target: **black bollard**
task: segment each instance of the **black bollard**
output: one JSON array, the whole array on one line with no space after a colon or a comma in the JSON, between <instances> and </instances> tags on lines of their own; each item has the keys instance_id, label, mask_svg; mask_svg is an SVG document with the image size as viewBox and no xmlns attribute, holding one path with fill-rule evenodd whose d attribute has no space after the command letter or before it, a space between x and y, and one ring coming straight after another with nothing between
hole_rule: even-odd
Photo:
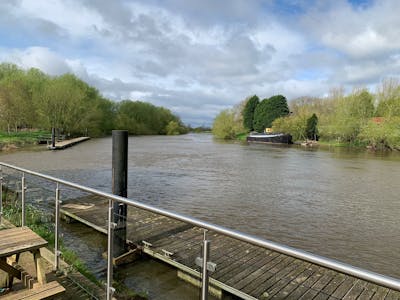
<instances>
[{"instance_id":1,"label":"black bollard","mask_svg":"<svg viewBox=\"0 0 400 300\"><path fill-rule=\"evenodd\" d=\"M122 197L127 197L127 178L128 168L127 164L128 160L128 131L124 130L113 130L112 133L112 193ZM114 230L114 239L113 241L114 257L118 257L127 251L126 240L126 227L127 205L119 202L114 202L113 209L114 207L114 218L113 222L117 224Z\"/></svg>"},{"instance_id":2,"label":"black bollard","mask_svg":"<svg viewBox=\"0 0 400 300\"><path fill-rule=\"evenodd\" d=\"M55 147L55 134L56 130L53 126L52 128L51 141L51 146L53 150Z\"/></svg>"}]
</instances>

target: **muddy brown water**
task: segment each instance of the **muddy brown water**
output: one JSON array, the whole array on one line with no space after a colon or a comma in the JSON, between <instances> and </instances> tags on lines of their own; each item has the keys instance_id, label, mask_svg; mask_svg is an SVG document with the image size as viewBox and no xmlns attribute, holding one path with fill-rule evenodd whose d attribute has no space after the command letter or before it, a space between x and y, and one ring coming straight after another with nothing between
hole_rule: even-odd
<instances>
[{"instance_id":1,"label":"muddy brown water","mask_svg":"<svg viewBox=\"0 0 400 300\"><path fill-rule=\"evenodd\" d=\"M216 142L209 134L190 134L182 136L129 137L129 161L128 194L130 198L248 233L377 272L400 278L400 270L397 266L400 259L400 217L400 153L376 153L338 148L311 150L294 146L288 147ZM0 160L109 192L111 188L111 137L92 140L62 151L49 151L39 148L0 154ZM127 272L127 283L132 281L132 271Z\"/></svg>"}]
</instances>

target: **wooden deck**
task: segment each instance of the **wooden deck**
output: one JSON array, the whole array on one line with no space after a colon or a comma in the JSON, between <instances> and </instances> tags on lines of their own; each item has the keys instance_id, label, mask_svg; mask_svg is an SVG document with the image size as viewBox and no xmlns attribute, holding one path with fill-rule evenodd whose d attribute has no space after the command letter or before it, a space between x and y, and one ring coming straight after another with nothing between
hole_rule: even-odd
<instances>
[{"instance_id":1,"label":"wooden deck","mask_svg":"<svg viewBox=\"0 0 400 300\"><path fill-rule=\"evenodd\" d=\"M210 284L216 288L245 299L400 299L400 292L386 288L282 254L230 238L214 232L207 232L207 238L211 243L210 260L217 264L217 269L210 277ZM200 276L200 269L195 263L195 258L200 256L203 233L202 229L181 222L132 207L128 207L127 240L141 248L143 252L159 260L163 261L196 278ZM92 227L101 232L106 233L106 225L108 200L94 196L70 200L63 206L61 212L65 215Z\"/></svg>"},{"instance_id":2,"label":"wooden deck","mask_svg":"<svg viewBox=\"0 0 400 300\"><path fill-rule=\"evenodd\" d=\"M53 150L61 150L79 143L86 141L90 139L90 137L79 137L77 138L65 140L58 142L56 142L54 147L51 145L48 146L48 149Z\"/></svg>"}]
</instances>

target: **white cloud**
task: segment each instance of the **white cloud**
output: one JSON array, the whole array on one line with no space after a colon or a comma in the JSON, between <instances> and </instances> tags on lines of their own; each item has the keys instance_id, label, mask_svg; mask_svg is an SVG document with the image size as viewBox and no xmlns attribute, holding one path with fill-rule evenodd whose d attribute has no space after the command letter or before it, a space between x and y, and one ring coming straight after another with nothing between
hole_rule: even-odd
<instances>
[{"instance_id":1,"label":"white cloud","mask_svg":"<svg viewBox=\"0 0 400 300\"><path fill-rule=\"evenodd\" d=\"M143 100L175 110L185 122L200 124L211 122L220 109L232 106L249 95L256 93L262 98L279 93L290 99L305 95L322 96L333 86L343 86L348 89L353 85L366 84L370 86L380 81L383 76L400 74L400 41L398 37L400 2L396 0L378 1L361 8L343 1L317 1L311 6L308 1L298 2L302 9L300 13L294 13L284 5L295 2L275 2L235 0L229 2L208 0L200 1L167 0L129 1L108 1L72 0L68 1L22 0L17 2L0 3L0 37L4 36L0 50L0 60L16 63L26 68L35 66L52 75L74 72L82 79L95 86L107 97L118 100L130 98ZM277 14L271 9L275 5L281 5Z\"/></svg>"},{"instance_id":2,"label":"white cloud","mask_svg":"<svg viewBox=\"0 0 400 300\"><path fill-rule=\"evenodd\" d=\"M72 72L72 68L68 64L66 60L60 56L46 48L42 47L29 47L29 48L22 50L15 49L9 53L5 60L16 64L26 69L29 68L37 68L48 74L53 75L59 75Z\"/></svg>"}]
</instances>

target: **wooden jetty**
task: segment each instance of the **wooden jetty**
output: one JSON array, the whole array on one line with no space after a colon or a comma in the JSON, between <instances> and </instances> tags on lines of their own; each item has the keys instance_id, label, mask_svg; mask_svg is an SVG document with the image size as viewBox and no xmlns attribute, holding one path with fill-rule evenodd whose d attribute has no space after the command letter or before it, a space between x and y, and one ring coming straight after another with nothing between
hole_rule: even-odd
<instances>
[{"instance_id":1,"label":"wooden jetty","mask_svg":"<svg viewBox=\"0 0 400 300\"><path fill-rule=\"evenodd\" d=\"M82 142L86 141L90 139L90 137L77 137L79 138L75 138L56 142L54 148L52 145L48 145L48 149L53 150L57 150L64 149L66 148Z\"/></svg>"},{"instance_id":2,"label":"wooden jetty","mask_svg":"<svg viewBox=\"0 0 400 300\"><path fill-rule=\"evenodd\" d=\"M304 261L270 250L256 246L213 232L207 232L207 239L211 241L210 260L216 264L216 271L210 275L210 292L220 297L225 293L232 294L243 299L371 299L400 299L400 292L387 288ZM200 269L195 262L196 258L200 256L203 233L202 229L179 221L152 213L133 207L128 207L127 234L128 243L136 247L148 255L164 262L178 269L178 276L195 284L200 284ZM85 224L103 233L107 233L106 225L108 200L98 196L90 196L77 199L69 200L62 207L61 212L65 218L76 220Z\"/></svg>"}]
</instances>

